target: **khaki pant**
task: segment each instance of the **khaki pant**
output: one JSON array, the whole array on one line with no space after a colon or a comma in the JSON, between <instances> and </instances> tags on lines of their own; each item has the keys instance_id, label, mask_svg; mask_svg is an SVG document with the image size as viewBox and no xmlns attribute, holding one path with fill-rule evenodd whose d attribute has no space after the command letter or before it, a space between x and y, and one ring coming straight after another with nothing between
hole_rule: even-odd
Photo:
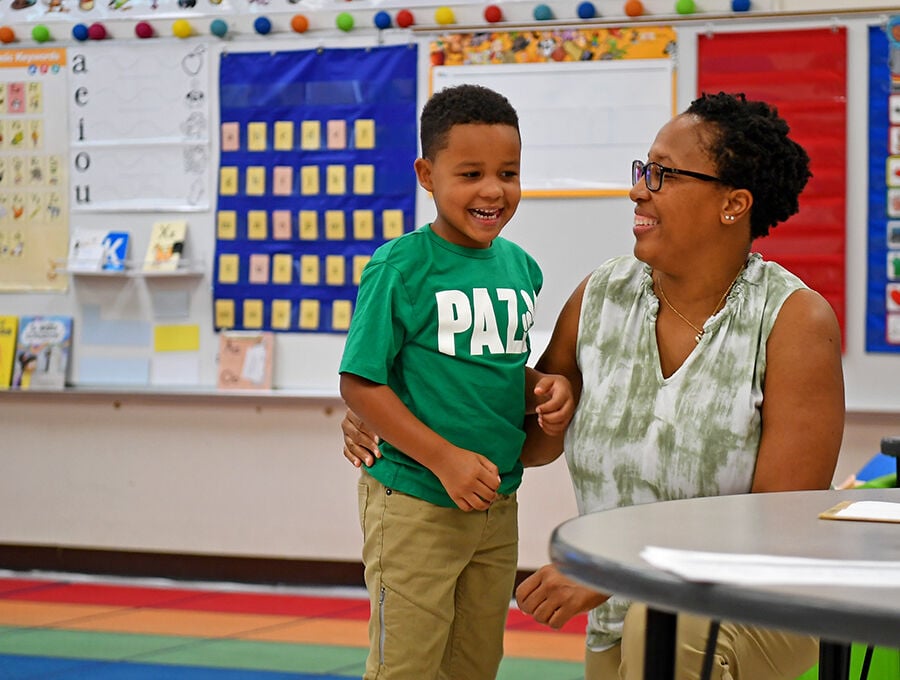
<instances>
[{"instance_id":1,"label":"khaki pant","mask_svg":"<svg viewBox=\"0 0 900 680\"><path fill-rule=\"evenodd\" d=\"M365 579L371 602L369 629L370 646L364 680L494 680L503 654L503 636L514 584L518 553L517 504L515 495L499 497L487 511L464 512L455 507L447 509L386 488L365 472L359 482L360 518L364 535Z\"/></svg>"},{"instance_id":2,"label":"khaki pant","mask_svg":"<svg viewBox=\"0 0 900 680\"><path fill-rule=\"evenodd\" d=\"M810 636L777 631L724 621L720 627L711 675L712 680L794 680L818 662L818 641ZM642 680L646 616L646 606L635 604L630 607L625 619L622 644L600 652L586 651L585 680ZM709 626L709 618L679 613L677 627L676 656L676 679L681 680L696 680L700 678Z\"/></svg>"}]
</instances>

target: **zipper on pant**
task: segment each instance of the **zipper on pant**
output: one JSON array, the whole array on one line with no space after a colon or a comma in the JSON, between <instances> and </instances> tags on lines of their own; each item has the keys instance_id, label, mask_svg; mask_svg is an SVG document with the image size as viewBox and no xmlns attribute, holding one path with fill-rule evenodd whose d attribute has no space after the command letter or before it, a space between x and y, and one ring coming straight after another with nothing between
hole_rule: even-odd
<instances>
[{"instance_id":1,"label":"zipper on pant","mask_svg":"<svg viewBox=\"0 0 900 680\"><path fill-rule=\"evenodd\" d=\"M382 586L380 590L379 605L379 664L384 666L385 658L384 648L385 646L385 617L384 613L385 593L385 588Z\"/></svg>"}]
</instances>

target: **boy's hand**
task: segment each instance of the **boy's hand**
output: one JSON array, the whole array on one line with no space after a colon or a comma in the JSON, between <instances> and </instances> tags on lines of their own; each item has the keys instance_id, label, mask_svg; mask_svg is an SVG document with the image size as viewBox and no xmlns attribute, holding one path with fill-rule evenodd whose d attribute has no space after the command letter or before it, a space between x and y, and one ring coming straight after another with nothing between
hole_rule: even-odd
<instances>
[{"instance_id":1,"label":"boy's hand","mask_svg":"<svg viewBox=\"0 0 900 680\"><path fill-rule=\"evenodd\" d=\"M380 440L353 411L348 409L341 423L344 441L343 456L356 467L363 465L370 467L381 454L378 444Z\"/></svg>"},{"instance_id":2,"label":"boy's hand","mask_svg":"<svg viewBox=\"0 0 900 680\"><path fill-rule=\"evenodd\" d=\"M432 470L439 479L450 497L462 511L487 510L495 498L500 482L498 467L484 456L467 450L459 449L457 451L443 458L440 468Z\"/></svg>"},{"instance_id":3,"label":"boy's hand","mask_svg":"<svg viewBox=\"0 0 900 680\"><path fill-rule=\"evenodd\" d=\"M562 434L570 422L575 410L575 400L571 385L568 379L560 375L545 375L538 380L533 392L539 404L535 410L538 416L538 424L545 433L552 436Z\"/></svg>"}]
</instances>

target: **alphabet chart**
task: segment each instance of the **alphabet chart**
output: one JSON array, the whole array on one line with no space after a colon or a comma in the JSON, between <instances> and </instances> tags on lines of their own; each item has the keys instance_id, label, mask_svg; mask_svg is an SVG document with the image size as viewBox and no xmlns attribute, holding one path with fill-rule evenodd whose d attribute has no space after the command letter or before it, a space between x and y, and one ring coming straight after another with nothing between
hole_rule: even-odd
<instances>
[{"instance_id":1,"label":"alphabet chart","mask_svg":"<svg viewBox=\"0 0 900 680\"><path fill-rule=\"evenodd\" d=\"M66 51L58 48L0 50L0 291L65 290L66 278L53 275L52 262L65 258L68 250L68 216L66 190L67 149L64 131L53 123L53 116L65 109L66 75Z\"/></svg>"},{"instance_id":2,"label":"alphabet chart","mask_svg":"<svg viewBox=\"0 0 900 680\"><path fill-rule=\"evenodd\" d=\"M220 158L214 277L214 328L231 329L342 333L348 330L360 276L375 247L414 228L416 184L413 164L416 156L417 104L416 46L406 45L397 47L222 54L220 65Z\"/></svg>"},{"instance_id":3,"label":"alphabet chart","mask_svg":"<svg viewBox=\"0 0 900 680\"><path fill-rule=\"evenodd\" d=\"M210 156L209 53L203 43L149 45L129 43L123 46L82 45L71 51L70 81L71 201L72 212L203 211L210 208L212 166Z\"/></svg>"}]
</instances>

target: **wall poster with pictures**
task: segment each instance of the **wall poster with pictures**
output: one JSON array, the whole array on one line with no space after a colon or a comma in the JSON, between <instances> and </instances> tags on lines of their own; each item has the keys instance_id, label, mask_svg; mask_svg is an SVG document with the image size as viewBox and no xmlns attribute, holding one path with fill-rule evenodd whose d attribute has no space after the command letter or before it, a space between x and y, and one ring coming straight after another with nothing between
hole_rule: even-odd
<instances>
[{"instance_id":1,"label":"wall poster with pictures","mask_svg":"<svg viewBox=\"0 0 900 680\"><path fill-rule=\"evenodd\" d=\"M68 153L65 126L60 124L60 112L66 111L67 55L65 48L52 47L31 49L17 48L0 50L0 292L65 291L68 285L68 277L56 275L53 263L65 260L68 250Z\"/></svg>"},{"instance_id":2,"label":"wall poster with pictures","mask_svg":"<svg viewBox=\"0 0 900 680\"><path fill-rule=\"evenodd\" d=\"M869 121L868 241L866 301L865 345L868 352L900 352L900 37L899 16L889 22L887 32L883 26L870 26Z\"/></svg>"}]
</instances>

